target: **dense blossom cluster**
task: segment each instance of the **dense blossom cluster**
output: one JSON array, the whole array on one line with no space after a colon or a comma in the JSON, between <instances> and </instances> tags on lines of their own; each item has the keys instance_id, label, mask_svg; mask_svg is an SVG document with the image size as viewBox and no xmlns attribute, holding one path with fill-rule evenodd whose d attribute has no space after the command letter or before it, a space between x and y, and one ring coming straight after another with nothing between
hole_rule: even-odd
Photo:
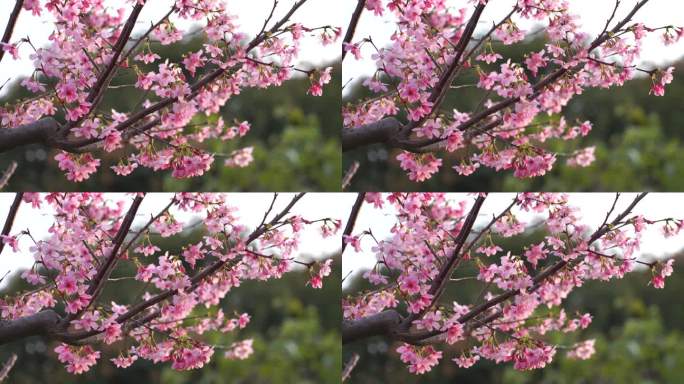
<instances>
[{"instance_id":1,"label":"dense blossom cluster","mask_svg":"<svg viewBox=\"0 0 684 384\"><path fill-rule=\"evenodd\" d=\"M23 194L23 204L54 213L48 236L44 239L36 238L27 228L17 228L1 240L14 251L32 254L35 260L34 266L20 275L32 288L26 291L0 299L1 319L5 321L20 319L50 309L63 313L64 328L53 331L53 337L62 341L54 350L69 372L77 374L87 371L105 353L96 349L97 343L110 344L122 352L111 360L117 367L126 368L141 358L155 363L170 362L175 370L199 369L213 356L215 347L200 338L206 332L235 333L249 325L250 315L246 313L230 316L221 308L221 300L244 281L253 280L263 281L280 278L298 264L310 270L311 279L307 284L321 289L324 277L330 275L332 260L304 262L296 255L302 233L313 231L321 236L333 236L340 228L340 220L328 218L309 220L289 212L301 196L294 197L289 207L279 212L271 209L266 213L248 213L265 219L257 228L248 228L241 222L239 209L229 205L227 195L182 193L174 196L158 214L132 222L141 201L160 198L140 195L111 197L100 194ZM98 299L102 290L112 290L111 272L119 263L137 271L124 279L140 282L140 297L131 296L129 302L104 302ZM202 237L197 243L188 244L178 253L163 252L158 243L161 239L179 235L190 228L201 229ZM225 358L246 359L252 352L251 340L238 340L226 347ZM23 206L22 212L27 215L32 207ZM117 234L125 230L123 238ZM112 262L110 270L104 267Z\"/></svg>"},{"instance_id":2,"label":"dense blossom cluster","mask_svg":"<svg viewBox=\"0 0 684 384\"><path fill-rule=\"evenodd\" d=\"M117 2L118 8L112 9L102 1L75 1L35 0L24 2L24 9L32 11L33 17L49 17L55 20L50 46L34 47L29 40L18 37L2 47L16 58L28 56L34 61L35 73L20 84L35 95L0 109L1 127L18 127L48 117L63 117L64 123L47 144L66 150L55 157L70 181L80 182L88 178L100 165L100 161L88 152L108 153L128 149L113 170L120 175L128 175L139 167L172 171L174 178L199 177L211 167L216 157L201 148L202 143L211 140L229 142L246 136L251 126L246 122L227 123L217 116L222 106L245 89L276 87L281 85L298 71L308 73L312 83L309 94L321 96L325 85L331 81L331 68L307 70L296 68L302 41L315 38L323 45L333 44L340 35L340 28L330 26L310 27L288 20L269 19L268 28L254 37L242 32L238 17L231 12L230 2L217 0L175 1L168 13L147 31L141 31L142 38L134 39L127 27L130 22L134 25L142 9L156 6L150 1L129 0ZM133 75L138 79L132 84L124 84L139 91L139 107L129 111L103 110L99 106L108 89L112 78L117 71ZM198 51L186 53L178 62L164 61L152 50L156 42L164 46L180 42L186 34L175 25L185 20L202 25L203 45ZM226 167L243 167L251 163L251 147L227 153Z\"/></svg>"},{"instance_id":3,"label":"dense blossom cluster","mask_svg":"<svg viewBox=\"0 0 684 384\"><path fill-rule=\"evenodd\" d=\"M663 289L666 277L672 275L673 261L650 261L639 255L642 236L649 227L661 228L664 236L676 236L684 227L684 220L672 218L647 218L634 212L643 196L638 196L632 201L625 197L617 198L614 207L606 206L606 221L598 227L590 227L582 221L581 211L568 202L572 199L566 194L531 193L518 194L507 208L499 212L479 211L491 198L485 194L456 201L446 194L386 194L366 193L365 203L397 216L388 239L376 239L370 230L360 228L344 240L359 252L373 252L376 256L376 265L362 275L374 288L349 295L343 301L344 318L350 321L361 321L387 311L399 311L407 325L394 330L390 337L402 342L396 350L412 373L422 374L434 367L448 353L439 349L438 344L460 345L461 353L451 359L465 369L483 358L498 363L511 362L519 371L545 367L558 352L558 346L551 343L550 333L572 333L589 327L593 317L588 313L569 314L563 308L563 302L573 290L592 280L607 281L621 278L639 267L652 269L653 277L650 284ZM577 342L566 355L572 358L587 359L594 353L594 340ZM477 298L460 297L452 303L442 297L441 283L452 286L471 285L460 290L450 287L450 292L482 292ZM543 240L517 249L508 248L506 239L534 234L544 234ZM465 229L472 214L479 221L470 229ZM631 207L621 211L629 202ZM463 232L469 234L460 240Z\"/></svg>"},{"instance_id":4,"label":"dense blossom cluster","mask_svg":"<svg viewBox=\"0 0 684 384\"><path fill-rule=\"evenodd\" d=\"M421 182L428 179L447 163L432 153L439 150L457 154L461 161L453 167L461 176L468 176L481 166L499 171L512 170L517 178L541 177L557 163L559 155L544 148L544 143L553 140L572 140L588 135L592 127L590 122L573 124L557 117L572 98L590 88L608 88L621 86L641 71L650 75L653 81L652 94L663 97L666 85L672 82L674 67L652 70L640 68L643 41L649 36L661 34L663 45L676 44L684 35L684 28L677 26L661 26L647 25L629 18L623 20L614 16L600 35L592 36L583 31L582 21L565 0L517 0L506 18L487 23L480 17L486 9L505 6L499 1L422 1L373 0L365 3L366 10L377 16L389 17L397 23L389 46L379 47L372 37L345 44L343 48L357 59L369 57L376 61L376 72L362 83L374 94L369 98L347 105L343 110L345 130L361 129L389 117L396 117L406 121L398 134L386 144L404 150L397 159L412 181ZM448 89L454 83L455 87L478 87L483 99L472 104L480 106L472 111L447 111L442 104L446 93L460 91ZM504 57L498 52L505 46L520 43L537 35L537 30L545 33L546 43L543 49L526 53L519 62ZM593 147L570 154L567 165L586 167L594 161ZM479 26L474 34L468 28L472 20ZM625 15L631 5L621 4ZM471 84L465 78L477 78L476 84ZM460 45L462 39L468 39L469 45Z\"/></svg>"}]
</instances>

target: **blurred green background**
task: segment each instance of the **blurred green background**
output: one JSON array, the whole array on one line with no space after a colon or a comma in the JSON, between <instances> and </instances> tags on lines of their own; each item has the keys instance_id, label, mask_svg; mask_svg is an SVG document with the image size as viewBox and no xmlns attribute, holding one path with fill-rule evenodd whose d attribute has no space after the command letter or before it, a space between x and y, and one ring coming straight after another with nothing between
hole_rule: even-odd
<instances>
[{"instance_id":1,"label":"blurred green background","mask_svg":"<svg viewBox=\"0 0 684 384\"><path fill-rule=\"evenodd\" d=\"M684 60L675 64L675 80L667 89L665 97L650 96L651 79L644 77L634 79L624 86L610 89L591 89L574 98L563 112L569 125L588 120L595 125L588 137L576 141L566 142L552 141L549 148L559 153L570 153L585 146L596 146L596 162L588 168L571 168L564 165L567 158L559 157L553 171L541 178L520 180L513 177L512 171L498 173L480 167L473 175L464 178L450 168L460 163L463 153L456 153L446 157L440 172L426 183L412 183L399 167L395 158L400 152L377 145L346 153L343 157L343 169L347 169L355 160L362 164L349 189L355 191L510 191L533 190L568 192L597 191L684 191L684 132L681 128L684 124ZM482 97L482 91L466 86L450 93L442 110L470 111L474 109ZM505 57L520 63L525 52L542 50L544 42L540 40L503 48L495 43L495 49ZM350 89L343 99L344 105L369 94L367 90L357 86ZM475 84L477 80L470 70L470 75L461 77L456 85ZM498 70L498 64L480 66L486 71ZM547 121L548 117L544 114L539 121Z\"/></svg>"},{"instance_id":2,"label":"blurred green background","mask_svg":"<svg viewBox=\"0 0 684 384\"><path fill-rule=\"evenodd\" d=\"M460 355L463 345L438 344L444 353L439 365L430 372L419 376L410 374L395 350L401 343L387 343L383 338L375 338L343 346L343 363L355 353L360 354L360 359L348 382L352 384L390 383L401 384L457 383L470 384L482 383L529 384L621 384L680 383L684 372L684 309L682 298L684 287L684 253L676 256L674 274L666 280L665 290L657 290L647 285L651 277L651 272L643 269L628 275L624 279L607 282L589 282L574 290L565 301L564 307L569 317L588 312L594 317L591 325L585 330L569 334L549 333L544 339L562 346L570 346L579 341L596 338L596 355L585 361L571 360L565 357L567 349L559 349L552 364L541 370L522 372L514 370L511 363L497 364L482 359L469 369L460 369L451 359ZM471 280L454 283L448 287L443 302L457 301L463 305L481 292L482 285ZM515 254L520 254L526 244L541 242L545 234L538 232L508 239L494 238L494 242ZM372 287L357 277L342 291L343 297ZM458 271L456 278L476 275L477 271L471 264ZM544 315L543 308L534 315Z\"/></svg>"},{"instance_id":3,"label":"blurred green background","mask_svg":"<svg viewBox=\"0 0 684 384\"><path fill-rule=\"evenodd\" d=\"M332 275L324 280L324 289L315 290L305 285L309 274L304 270L287 274L282 279L265 282L246 281L229 293L220 304L227 318L234 317L234 313L250 313L251 322L245 329L226 334L214 331L206 333L198 338L216 345L230 345L233 341L254 338L254 354L246 360L234 361L223 358L224 350L217 349L209 364L198 370L179 372L172 369L170 363L155 364L139 359L128 369L118 369L109 360L128 348L131 342L124 341L109 345L98 345L97 349L103 351L100 360L89 372L78 376L70 375L52 352L59 343L35 337L4 345L0 349L0 364L4 363L15 352L19 357L6 382L22 384L49 383L150 383L179 384L184 383L207 384L219 383L280 384L300 383L305 384L338 383L341 375L341 338L339 328L341 313L339 302L341 281L339 255L311 255L316 258L329 258L335 256ZM142 285L128 279L111 283L103 292L101 302L131 303L132 297L142 291ZM199 242L202 232L196 231L164 239L152 236L152 240L164 251L178 254L184 244ZM8 285L0 294L4 296L29 287L14 273ZM135 275L135 267L130 263L120 263L111 278ZM190 317L206 313L206 309L201 305ZM310 260L308 256L302 256L302 260Z\"/></svg>"},{"instance_id":4,"label":"blurred green background","mask_svg":"<svg viewBox=\"0 0 684 384\"><path fill-rule=\"evenodd\" d=\"M170 171L159 172L138 168L129 177L119 177L109 168L122 156L128 156L124 150L109 154L97 154L104 156L98 172L85 182L76 184L68 181L53 159L57 152L38 145L24 147L0 154L0 170L4 171L12 161L18 162L18 169L4 191L174 191L189 190L200 191L338 191L341 177L341 159L339 133L340 126L341 68L338 62L314 66L322 68L333 65L333 79L325 88L323 97L314 97L306 94L310 84L308 77L299 75L280 87L264 89L245 89L241 94L231 98L221 111L227 127L235 121L249 121L252 126L250 133L243 138L227 142L205 143L204 148L219 154L229 154L236 149L254 145L254 161L248 168L236 169L223 167L225 158L217 157L211 170L201 177L188 180L173 179ZM180 62L184 53L201 49L204 40L196 37L168 46L152 45L152 50L163 58L156 63L141 66L144 72L156 70L159 63L167 59L173 62ZM131 87L115 88L106 95L100 110L108 113L113 109L124 112L135 108L143 94ZM27 98L32 96L15 80L0 101L0 106L13 103L17 98ZM119 70L111 85L116 86L135 84L136 76L133 70ZM208 119L202 113L194 118L191 124L204 124ZM307 70L315 67L305 63L299 66Z\"/></svg>"}]
</instances>

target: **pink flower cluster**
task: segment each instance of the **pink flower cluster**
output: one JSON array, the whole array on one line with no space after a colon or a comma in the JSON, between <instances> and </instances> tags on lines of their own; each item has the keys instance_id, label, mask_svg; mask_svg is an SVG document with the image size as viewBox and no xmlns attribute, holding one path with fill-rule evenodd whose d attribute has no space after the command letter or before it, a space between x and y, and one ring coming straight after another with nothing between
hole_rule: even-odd
<instances>
[{"instance_id":1,"label":"pink flower cluster","mask_svg":"<svg viewBox=\"0 0 684 384\"><path fill-rule=\"evenodd\" d=\"M308 283L312 288L319 289L323 288L323 279L331 274L332 269L331 268L332 263L334 259L329 259L322 263L315 263L318 267L318 271L314 272L312 268L310 268L311 277Z\"/></svg>"},{"instance_id":2,"label":"pink flower cluster","mask_svg":"<svg viewBox=\"0 0 684 384\"><path fill-rule=\"evenodd\" d=\"M59 361L65 364L68 373L79 374L86 372L94 365L95 365L100 357L101 352L93 350L92 346L75 347L62 343L54 350L58 355Z\"/></svg>"},{"instance_id":3,"label":"pink flower cluster","mask_svg":"<svg viewBox=\"0 0 684 384\"><path fill-rule=\"evenodd\" d=\"M422 347L415 347L408 344L404 344L397 348L397 351L400 355L401 360L409 366L409 372L416 374L423 374L430 371L435 365L437 365L442 357L442 352L435 350L432 346Z\"/></svg>"}]
</instances>

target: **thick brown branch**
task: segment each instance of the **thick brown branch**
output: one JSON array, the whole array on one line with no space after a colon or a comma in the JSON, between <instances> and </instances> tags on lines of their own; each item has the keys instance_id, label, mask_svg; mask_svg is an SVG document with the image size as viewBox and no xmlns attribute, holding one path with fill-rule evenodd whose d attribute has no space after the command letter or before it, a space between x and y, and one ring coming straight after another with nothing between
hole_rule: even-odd
<instances>
[{"instance_id":1,"label":"thick brown branch","mask_svg":"<svg viewBox=\"0 0 684 384\"><path fill-rule=\"evenodd\" d=\"M112 56L108 65L100 74L97 81L89 93L86 100L92 103L91 112L95 108L97 103L93 102L99 100L113 77L119 64L119 58L122 52L129 40L131 34L145 3L143 1L143 4L137 3L133 9L122 29L112 51Z\"/></svg>"},{"instance_id":2,"label":"thick brown branch","mask_svg":"<svg viewBox=\"0 0 684 384\"><path fill-rule=\"evenodd\" d=\"M59 315L54 310L44 310L33 315L11 320L0 320L0 345L32 336L45 335L50 335L57 329L61 320Z\"/></svg>"},{"instance_id":3,"label":"thick brown branch","mask_svg":"<svg viewBox=\"0 0 684 384\"><path fill-rule=\"evenodd\" d=\"M37 144L42 144L50 146L55 146L56 140L60 126L55 119L49 117L37 121L13 128L0 128L0 153L8 151L24 145Z\"/></svg>"},{"instance_id":4,"label":"thick brown branch","mask_svg":"<svg viewBox=\"0 0 684 384\"><path fill-rule=\"evenodd\" d=\"M389 117L379 121L362 126L353 128L346 128L342 129L342 150L346 152L352 150L374 144L391 144L395 136L399 133L403 126L400 121L393 117Z\"/></svg>"},{"instance_id":5,"label":"thick brown branch","mask_svg":"<svg viewBox=\"0 0 684 384\"><path fill-rule=\"evenodd\" d=\"M374 315L368 316L361 319L353 320L344 320L342 324L342 340L344 344L375 336L391 336L392 333L397 330L403 319L396 310L387 310Z\"/></svg>"},{"instance_id":6,"label":"thick brown branch","mask_svg":"<svg viewBox=\"0 0 684 384\"><path fill-rule=\"evenodd\" d=\"M465 29L455 49L455 53L451 63L447 70L442 75L439 81L433 90L428 100L433 103L433 110L437 109L450 85L453 81L459 68L462 67L461 58L469 43L486 5L486 4L478 4Z\"/></svg>"}]
</instances>

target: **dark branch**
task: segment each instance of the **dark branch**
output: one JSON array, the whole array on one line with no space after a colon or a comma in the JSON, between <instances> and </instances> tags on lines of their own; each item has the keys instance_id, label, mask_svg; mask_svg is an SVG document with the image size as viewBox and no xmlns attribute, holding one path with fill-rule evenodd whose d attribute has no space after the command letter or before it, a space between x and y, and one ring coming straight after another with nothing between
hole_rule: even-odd
<instances>
[{"instance_id":1,"label":"dark branch","mask_svg":"<svg viewBox=\"0 0 684 384\"><path fill-rule=\"evenodd\" d=\"M2 370L0 370L0 382L3 382L8 376L10 371L11 371L15 364L17 360L17 355L13 353L11 356L3 366Z\"/></svg>"},{"instance_id":2,"label":"dark branch","mask_svg":"<svg viewBox=\"0 0 684 384\"><path fill-rule=\"evenodd\" d=\"M355 202L352 208L344 230L343 236L351 236L357 219L361 208L364 202L365 196L365 192L363 192L358 194ZM346 247L346 243L343 238L342 247L342 253L344 253Z\"/></svg>"},{"instance_id":3,"label":"dark branch","mask_svg":"<svg viewBox=\"0 0 684 384\"><path fill-rule=\"evenodd\" d=\"M11 206L7 217L1 233L2 236L8 236L11 230L17 213L22 201L23 195L22 191L21 193L16 193L15 198ZM0 255L4 249L5 244L0 237Z\"/></svg>"},{"instance_id":4,"label":"dark branch","mask_svg":"<svg viewBox=\"0 0 684 384\"><path fill-rule=\"evenodd\" d=\"M369 316L356 320L344 320L342 324L342 340L344 344L374 336L391 336L392 332L397 330L403 319L396 310L387 310L374 315Z\"/></svg>"},{"instance_id":5,"label":"dark branch","mask_svg":"<svg viewBox=\"0 0 684 384\"><path fill-rule=\"evenodd\" d=\"M354 35L365 6L366 0L358 0L358 2L348 26L345 36L343 40L342 51L342 61L344 61L346 55L346 51L344 48L345 43L350 44L353 39Z\"/></svg>"},{"instance_id":6,"label":"dark branch","mask_svg":"<svg viewBox=\"0 0 684 384\"><path fill-rule=\"evenodd\" d=\"M487 196L478 196L474 204L466 218L455 241L454 249L448 260L441 268L438 275L433 281L427 293L433 296L432 301L430 306L415 314L411 314L404 320L402 325L405 329L409 329L413 321L422 317L430 307L434 305L442 294L447 283L454 269L459 265L462 258L461 250L472 230L472 228L477 218L481 208Z\"/></svg>"},{"instance_id":7,"label":"dark branch","mask_svg":"<svg viewBox=\"0 0 684 384\"><path fill-rule=\"evenodd\" d=\"M382 143L391 145L394 138L400 131L403 126L400 121L393 117L389 117L382 120L359 127L342 129L342 150L346 152L352 150L374 144Z\"/></svg>"},{"instance_id":8,"label":"dark branch","mask_svg":"<svg viewBox=\"0 0 684 384\"><path fill-rule=\"evenodd\" d=\"M56 330L59 325L61 318L54 310L45 310L35 314L12 320L0 320L0 345L32 336L43 335L50 335Z\"/></svg>"},{"instance_id":9,"label":"dark branch","mask_svg":"<svg viewBox=\"0 0 684 384\"><path fill-rule=\"evenodd\" d=\"M0 153L8 151L18 147L33 144L43 144L49 146L57 146L56 141L60 127L57 121L50 117L13 128L0 128Z\"/></svg>"},{"instance_id":10,"label":"dark branch","mask_svg":"<svg viewBox=\"0 0 684 384\"><path fill-rule=\"evenodd\" d=\"M11 38L17 21L20 14L23 6L24 0L17 0L14 8L10 15L10 17L4 33L1 41L0 42L5 44L9 44ZM2 48L2 44L0 44L0 61L2 61L5 52Z\"/></svg>"},{"instance_id":11,"label":"dark branch","mask_svg":"<svg viewBox=\"0 0 684 384\"><path fill-rule=\"evenodd\" d=\"M100 267L96 276L94 277L86 291L87 294L92 296L89 305L74 315L68 315L67 320L69 321L76 318L95 302L105 283L115 267L120 256L119 251L127 235L134 220L138 210L145 196L137 195L133 201L127 213L119 227L117 233L112 241L113 244L107 259Z\"/></svg>"}]
</instances>

